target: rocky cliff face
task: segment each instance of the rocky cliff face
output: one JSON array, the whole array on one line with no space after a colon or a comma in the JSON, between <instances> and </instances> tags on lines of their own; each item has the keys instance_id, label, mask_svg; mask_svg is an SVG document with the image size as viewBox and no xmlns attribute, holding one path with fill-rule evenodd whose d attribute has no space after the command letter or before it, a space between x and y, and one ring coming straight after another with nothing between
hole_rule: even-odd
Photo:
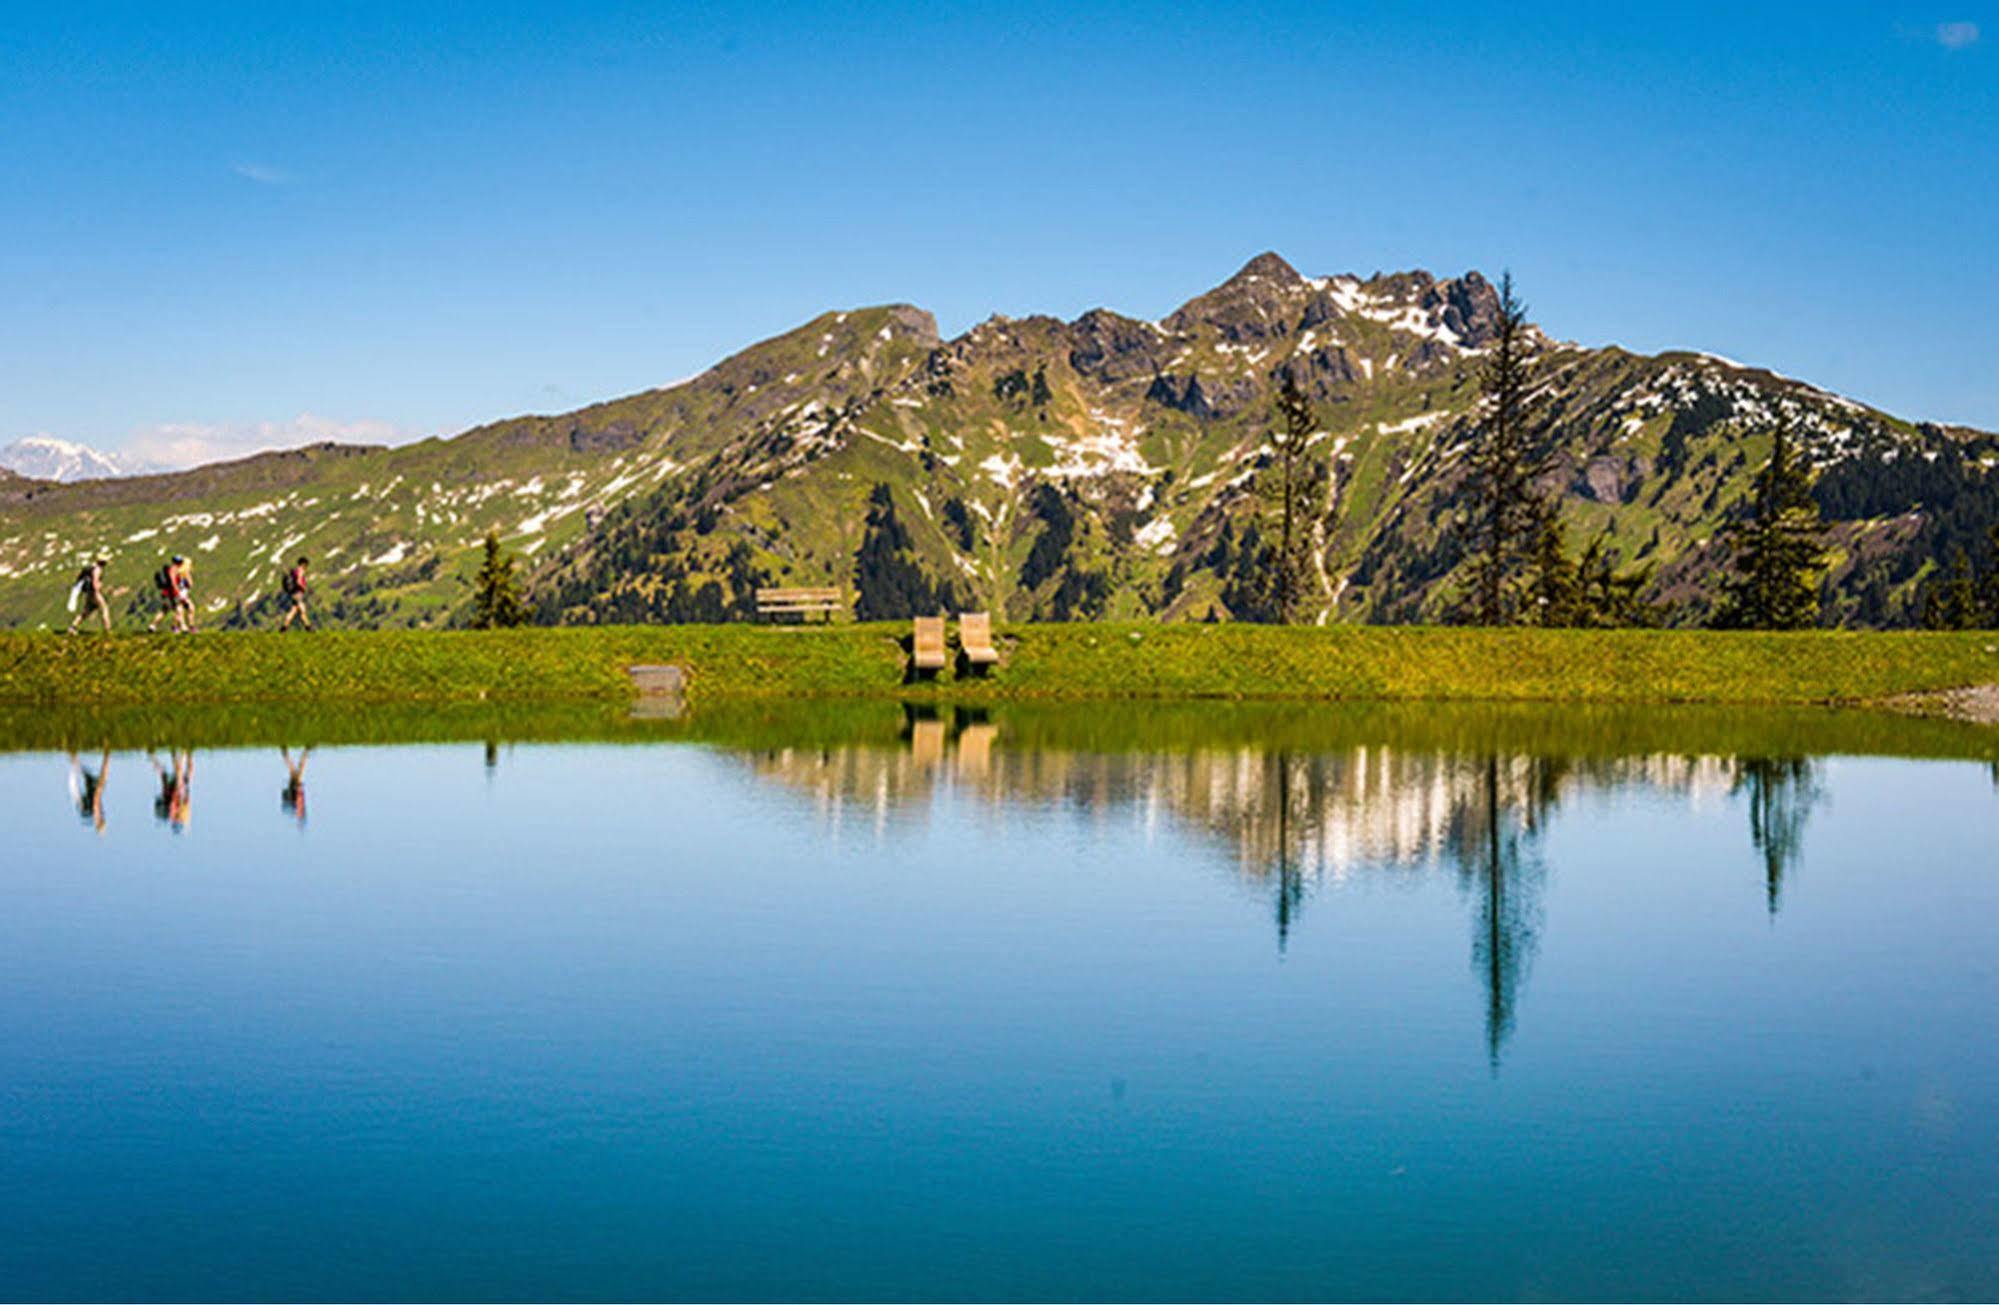
<instances>
[{"instance_id":1,"label":"rocky cliff face","mask_svg":"<svg viewBox=\"0 0 1999 1305\"><path fill-rule=\"evenodd\" d=\"M1464 451L1474 428L1480 351L1490 342L1498 294L1479 273L1308 277L1270 253L1156 323L1098 309L1073 320L995 318L945 341L928 315L905 305L830 314L727 359L689 382L559 416L523 418L403 449L349 451L90 486L0 490L0 618L45 620L73 555L99 547L142 561L164 548L195 554L218 620L253 618L284 554L309 547L327 560L323 589L350 622L423 623L446 620L464 595L472 548L488 527L529 558L538 609L549 620L723 619L744 612L756 584L854 584L873 488L883 484L924 583L955 601L1023 618L1240 616L1237 578L1255 562L1259 524L1253 481L1268 455L1274 391L1287 372L1310 394L1319 423L1311 448L1329 469L1316 537L1318 619L1423 620L1446 616L1460 587ZM1714 536L1763 458L1772 422L1792 423L1827 487L1837 563L1828 594L1841 617L1878 624L1904 620L1938 550L1992 514L1999 441L1978 432L1913 425L1793 380L1690 352L1648 357L1563 344L1537 334L1535 412L1554 493L1577 543L1596 538L1619 564L1649 567L1648 594L1681 620L1700 619L1713 588Z\"/></svg>"}]
</instances>

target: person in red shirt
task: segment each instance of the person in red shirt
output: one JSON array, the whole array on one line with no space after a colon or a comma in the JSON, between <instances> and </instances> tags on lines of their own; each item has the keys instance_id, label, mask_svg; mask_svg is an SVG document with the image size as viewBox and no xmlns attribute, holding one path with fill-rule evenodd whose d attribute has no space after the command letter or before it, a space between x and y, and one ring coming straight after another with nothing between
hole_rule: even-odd
<instances>
[{"instance_id":1,"label":"person in red shirt","mask_svg":"<svg viewBox=\"0 0 1999 1305\"><path fill-rule=\"evenodd\" d=\"M298 619L307 630L314 628L306 606L308 557L301 556L293 567L286 572L282 582L281 602L284 609L277 627L281 632L288 629L294 619Z\"/></svg>"}]
</instances>

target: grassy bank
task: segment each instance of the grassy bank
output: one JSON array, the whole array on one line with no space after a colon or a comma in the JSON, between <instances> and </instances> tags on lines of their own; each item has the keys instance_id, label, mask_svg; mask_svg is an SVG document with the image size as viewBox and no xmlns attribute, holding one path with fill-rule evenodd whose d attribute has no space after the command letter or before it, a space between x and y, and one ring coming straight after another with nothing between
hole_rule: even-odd
<instances>
[{"instance_id":1,"label":"grassy bank","mask_svg":"<svg viewBox=\"0 0 1999 1305\"><path fill-rule=\"evenodd\" d=\"M1999 681L1999 633L1826 632L1795 634L1378 627L1280 628L1233 625L1074 625L1012 626L1002 632L1005 663L990 678L905 683L904 627L857 625L795 629L735 625L453 632L216 633L191 636L0 634L0 704L40 707L254 703L353 702L462 703L629 697L628 665L681 664L694 698L932 696L959 701L1023 699L1194 698L1792 704L1853 703Z\"/></svg>"},{"instance_id":2,"label":"grassy bank","mask_svg":"<svg viewBox=\"0 0 1999 1305\"><path fill-rule=\"evenodd\" d=\"M1268 701L907 703L883 698L765 698L715 698L673 716L642 715L620 700L425 704L254 703L219 706L0 707L0 752L195 747L204 748L323 745L691 742L750 752L808 752L851 748L908 751L919 720L938 720L952 738L974 725L994 725L1004 746L1062 753L1191 753L1252 749L1310 755L1370 746L1466 755L1532 755L1577 760L1645 755L1779 757L1841 754L1967 759L1999 763L1999 731L1942 718L1805 706L1630 705L1467 702L1343 702L1300 711L1297 703Z\"/></svg>"}]
</instances>

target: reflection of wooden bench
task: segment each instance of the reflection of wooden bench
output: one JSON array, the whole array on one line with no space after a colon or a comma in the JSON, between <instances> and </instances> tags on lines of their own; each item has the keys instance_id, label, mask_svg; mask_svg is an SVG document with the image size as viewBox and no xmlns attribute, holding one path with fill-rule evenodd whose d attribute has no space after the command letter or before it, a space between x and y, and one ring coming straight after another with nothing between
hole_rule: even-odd
<instances>
[{"instance_id":1,"label":"reflection of wooden bench","mask_svg":"<svg viewBox=\"0 0 1999 1305\"><path fill-rule=\"evenodd\" d=\"M769 617L823 615L830 621L835 614L845 610L846 603L838 587L822 588L759 588L755 594L758 616Z\"/></svg>"},{"instance_id":2,"label":"reflection of wooden bench","mask_svg":"<svg viewBox=\"0 0 1999 1305\"><path fill-rule=\"evenodd\" d=\"M987 667L997 664L999 656L993 641L990 614L986 612L960 614L959 622L959 640L966 662L973 667Z\"/></svg>"},{"instance_id":3,"label":"reflection of wooden bench","mask_svg":"<svg viewBox=\"0 0 1999 1305\"><path fill-rule=\"evenodd\" d=\"M947 663L945 617L915 617L913 624L913 667L919 671L937 671L943 669Z\"/></svg>"}]
</instances>

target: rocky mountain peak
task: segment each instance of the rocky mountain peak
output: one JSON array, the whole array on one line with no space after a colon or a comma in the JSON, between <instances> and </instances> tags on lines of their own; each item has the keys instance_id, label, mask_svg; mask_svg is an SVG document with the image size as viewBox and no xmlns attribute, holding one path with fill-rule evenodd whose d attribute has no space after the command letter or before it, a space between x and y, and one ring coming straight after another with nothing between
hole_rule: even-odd
<instances>
[{"instance_id":1,"label":"rocky mountain peak","mask_svg":"<svg viewBox=\"0 0 1999 1305\"><path fill-rule=\"evenodd\" d=\"M1298 316L1297 297L1311 285L1289 263L1271 251L1252 258L1240 271L1216 288L1188 302L1161 323L1169 332L1188 333L1210 325L1231 343L1247 344L1285 335L1295 326Z\"/></svg>"},{"instance_id":2,"label":"rocky mountain peak","mask_svg":"<svg viewBox=\"0 0 1999 1305\"><path fill-rule=\"evenodd\" d=\"M1264 251L1248 261L1224 286L1252 283L1265 280L1293 288L1301 288L1307 284L1305 278L1283 258L1273 251Z\"/></svg>"},{"instance_id":3,"label":"rocky mountain peak","mask_svg":"<svg viewBox=\"0 0 1999 1305\"><path fill-rule=\"evenodd\" d=\"M936 319L932 313L909 304L893 304L885 306L888 327L897 333L909 336L925 347L935 348L941 341Z\"/></svg>"}]
</instances>

